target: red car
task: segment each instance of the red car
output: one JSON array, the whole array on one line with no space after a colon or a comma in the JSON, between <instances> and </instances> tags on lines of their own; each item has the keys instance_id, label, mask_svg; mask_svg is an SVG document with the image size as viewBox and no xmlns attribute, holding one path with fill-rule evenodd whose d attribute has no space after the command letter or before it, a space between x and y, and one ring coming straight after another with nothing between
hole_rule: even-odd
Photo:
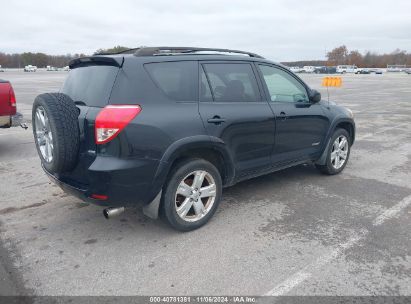
<instances>
[{"instance_id":1,"label":"red car","mask_svg":"<svg viewBox=\"0 0 411 304\"><path fill-rule=\"evenodd\" d=\"M12 116L16 114L16 100L13 88L9 81L1 80L0 78L0 128L7 128L11 127L12 123Z\"/></svg>"}]
</instances>

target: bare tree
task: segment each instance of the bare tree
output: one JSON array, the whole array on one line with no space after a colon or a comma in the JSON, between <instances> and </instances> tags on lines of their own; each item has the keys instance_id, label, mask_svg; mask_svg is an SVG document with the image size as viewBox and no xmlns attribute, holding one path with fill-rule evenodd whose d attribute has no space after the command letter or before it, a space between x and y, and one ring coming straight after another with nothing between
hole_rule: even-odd
<instances>
[{"instance_id":1,"label":"bare tree","mask_svg":"<svg viewBox=\"0 0 411 304\"><path fill-rule=\"evenodd\" d=\"M338 65L345 64L347 63L348 55L348 50L346 46L344 45L341 46L336 48L335 48L331 51L327 53L327 55L328 61L334 65Z\"/></svg>"},{"instance_id":2,"label":"bare tree","mask_svg":"<svg viewBox=\"0 0 411 304\"><path fill-rule=\"evenodd\" d=\"M363 61L363 57L359 51L358 50L354 50L350 52L347 57L347 63L351 65L355 65L358 67L364 67Z\"/></svg>"}]
</instances>

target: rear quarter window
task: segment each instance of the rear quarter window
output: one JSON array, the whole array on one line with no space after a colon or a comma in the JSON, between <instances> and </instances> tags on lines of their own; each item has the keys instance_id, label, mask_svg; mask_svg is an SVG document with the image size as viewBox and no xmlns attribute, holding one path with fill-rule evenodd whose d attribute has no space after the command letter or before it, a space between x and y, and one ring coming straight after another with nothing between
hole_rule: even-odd
<instances>
[{"instance_id":1,"label":"rear quarter window","mask_svg":"<svg viewBox=\"0 0 411 304\"><path fill-rule=\"evenodd\" d=\"M193 101L197 100L198 79L196 68L196 62L192 61L182 61L180 62L171 62L149 63L144 65L144 66L151 78L160 90L170 99L176 101Z\"/></svg>"},{"instance_id":2,"label":"rear quarter window","mask_svg":"<svg viewBox=\"0 0 411 304\"><path fill-rule=\"evenodd\" d=\"M119 68L112 66L106 66L101 65L97 66L93 66L79 67L71 70L61 90L61 92L70 96L73 101L82 102L88 106L103 107L107 105L110 97L111 91L115 81Z\"/></svg>"}]
</instances>

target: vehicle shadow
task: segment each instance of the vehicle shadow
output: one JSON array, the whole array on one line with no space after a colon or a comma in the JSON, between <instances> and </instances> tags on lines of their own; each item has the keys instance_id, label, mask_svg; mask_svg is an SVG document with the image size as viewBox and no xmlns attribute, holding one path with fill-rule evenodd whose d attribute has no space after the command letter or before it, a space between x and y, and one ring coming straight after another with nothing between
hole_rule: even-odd
<instances>
[{"instance_id":1,"label":"vehicle shadow","mask_svg":"<svg viewBox=\"0 0 411 304\"><path fill-rule=\"evenodd\" d=\"M294 183L301 183L312 182L316 180L321 180L324 176L317 171L312 165L301 165L296 167L290 168L280 171L241 182L234 186L223 189L223 195L222 200L215 216L218 219L212 219L209 225L211 226L221 218L234 216L232 210L236 210L241 205L251 205L256 201L265 201L269 202L272 195L280 193ZM102 215L103 208L84 203L71 196L63 195L67 204L64 204L67 216L60 218L63 222L54 222L54 224L66 227L74 225L80 225L93 226L88 228L84 227L81 229L90 229L90 231L105 231L107 236L113 233L112 238L117 232L121 232L125 234L140 231L145 233L162 235L163 237L167 235L174 235L177 233L160 219L154 220L147 217L142 213L141 207L135 208L128 208L124 213L119 216L106 220ZM285 193L286 197L293 193Z\"/></svg>"},{"instance_id":2,"label":"vehicle shadow","mask_svg":"<svg viewBox=\"0 0 411 304\"><path fill-rule=\"evenodd\" d=\"M284 196L290 197L294 193L288 193L288 188L296 183L303 184L319 182L328 176L321 174L313 165L307 164L285 169L280 171L257 177L249 180L243 181L233 186L223 189L222 199L214 217L215 219L211 219L210 224L233 215L232 211L237 210L240 205L247 205L251 208L254 203L263 201L269 203L272 196L282 192ZM170 227L160 220L153 220L144 216L141 209L139 208L128 214L130 221L143 224L142 226L151 228L155 227L158 229L170 231Z\"/></svg>"}]
</instances>

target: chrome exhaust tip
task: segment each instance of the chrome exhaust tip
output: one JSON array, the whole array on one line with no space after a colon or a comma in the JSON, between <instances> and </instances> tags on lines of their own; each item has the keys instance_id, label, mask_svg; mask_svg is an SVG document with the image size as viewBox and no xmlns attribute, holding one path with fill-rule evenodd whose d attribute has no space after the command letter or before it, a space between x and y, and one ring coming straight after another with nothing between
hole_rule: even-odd
<instances>
[{"instance_id":1,"label":"chrome exhaust tip","mask_svg":"<svg viewBox=\"0 0 411 304\"><path fill-rule=\"evenodd\" d=\"M106 219L112 218L113 217L119 215L125 211L125 208L123 207L113 208L115 207L111 207L103 210L103 214Z\"/></svg>"}]
</instances>

